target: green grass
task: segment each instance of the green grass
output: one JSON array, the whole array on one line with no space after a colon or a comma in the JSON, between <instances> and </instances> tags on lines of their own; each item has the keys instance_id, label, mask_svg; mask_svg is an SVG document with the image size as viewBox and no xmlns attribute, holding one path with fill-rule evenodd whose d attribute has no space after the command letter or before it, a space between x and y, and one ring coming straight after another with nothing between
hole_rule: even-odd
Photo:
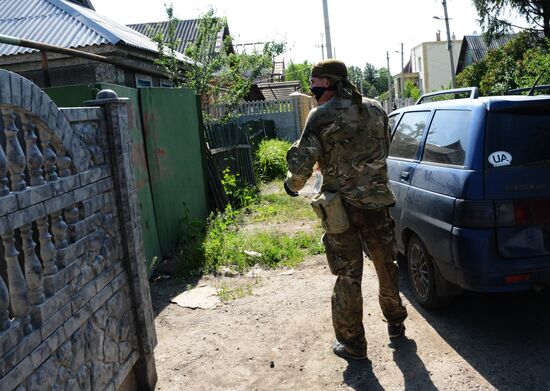
<instances>
[{"instance_id":1,"label":"green grass","mask_svg":"<svg viewBox=\"0 0 550 391\"><path fill-rule=\"evenodd\" d=\"M290 197L282 191L282 183L278 192L270 194L264 195L254 204L249 206L250 215L248 217L249 222L260 222L283 223L301 220L306 221L318 221L309 203L310 201L302 197Z\"/></svg>"},{"instance_id":2,"label":"green grass","mask_svg":"<svg viewBox=\"0 0 550 391\"><path fill-rule=\"evenodd\" d=\"M253 286L259 284L259 279L256 279L253 283L251 282L236 284L232 284L225 282L221 284L217 287L217 296L224 302L228 302L240 298L251 295Z\"/></svg>"},{"instance_id":3,"label":"green grass","mask_svg":"<svg viewBox=\"0 0 550 391\"><path fill-rule=\"evenodd\" d=\"M282 184L276 193L258 196L257 200L246 208L237 211L229 208L224 212L209 218L203 235L196 234L196 230L189 230L193 234L193 240L181 240L185 244L185 251L180 251L180 256L183 274L197 274L210 273L225 266L242 273L256 264L266 268L293 267L302 262L306 256L325 252L320 240L322 232L318 221L307 201L301 198L292 198L283 193ZM305 230L296 232L296 229L292 229L292 234L277 230L272 224L280 224L280 228L287 228L295 225L304 226ZM249 229L244 229L249 224L254 225Z\"/></svg>"}]
</instances>

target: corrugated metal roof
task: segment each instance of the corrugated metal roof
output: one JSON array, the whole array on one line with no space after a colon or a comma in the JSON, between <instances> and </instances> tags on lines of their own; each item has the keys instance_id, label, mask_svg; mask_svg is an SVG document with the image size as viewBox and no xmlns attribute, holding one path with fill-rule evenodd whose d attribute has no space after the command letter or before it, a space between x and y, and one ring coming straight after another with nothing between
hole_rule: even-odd
<instances>
[{"instance_id":1,"label":"corrugated metal roof","mask_svg":"<svg viewBox=\"0 0 550 391\"><path fill-rule=\"evenodd\" d=\"M195 41L198 33L198 19L194 19L190 20L179 20L176 26L175 35L179 41L177 49L180 53L184 53L189 44ZM138 32L149 37L153 37L159 33L167 37L169 22L156 22L152 23L132 24L127 26Z\"/></svg>"},{"instance_id":2,"label":"corrugated metal roof","mask_svg":"<svg viewBox=\"0 0 550 391\"><path fill-rule=\"evenodd\" d=\"M80 6L72 2L61 0L0 0L0 33L18 38L36 41L67 48L76 48L95 45L108 44L116 45L120 43L154 52L158 51L157 44L143 34L100 15L88 8ZM0 44L0 56L11 55L32 52L37 50L12 45ZM188 62L192 61L178 52L178 59Z\"/></svg>"},{"instance_id":3,"label":"corrugated metal roof","mask_svg":"<svg viewBox=\"0 0 550 391\"><path fill-rule=\"evenodd\" d=\"M513 38L513 35L506 35L501 37L495 38L491 41L488 46L483 37L484 36L478 36L471 35L464 37L468 44L468 48L471 52L474 62L477 62L481 60L486 56L488 51L493 49L497 49L505 45L509 41Z\"/></svg>"},{"instance_id":4,"label":"corrugated metal roof","mask_svg":"<svg viewBox=\"0 0 550 391\"><path fill-rule=\"evenodd\" d=\"M184 53L189 45L195 41L198 35L199 19L193 19L189 20L178 20L176 26L175 37L180 41L177 49L180 53ZM169 21L164 22L159 22L135 24L134 23L127 26L151 38L160 33L164 36L168 36ZM225 34L230 34L226 25L217 33L214 52L220 52Z\"/></svg>"},{"instance_id":5,"label":"corrugated metal roof","mask_svg":"<svg viewBox=\"0 0 550 391\"><path fill-rule=\"evenodd\" d=\"M289 81L285 82L263 83L257 83L259 88L264 96L266 100L280 100L288 98L292 92L300 91L300 85L299 81Z\"/></svg>"}]
</instances>

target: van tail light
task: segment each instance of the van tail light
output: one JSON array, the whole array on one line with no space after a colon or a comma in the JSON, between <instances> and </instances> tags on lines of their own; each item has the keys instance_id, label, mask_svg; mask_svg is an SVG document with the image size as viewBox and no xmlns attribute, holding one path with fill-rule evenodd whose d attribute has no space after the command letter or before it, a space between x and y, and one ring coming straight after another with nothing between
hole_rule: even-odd
<instances>
[{"instance_id":1,"label":"van tail light","mask_svg":"<svg viewBox=\"0 0 550 391\"><path fill-rule=\"evenodd\" d=\"M500 201L496 203L496 222L498 226L513 226L550 224L550 198L544 198L542 199L526 199L510 201Z\"/></svg>"},{"instance_id":2,"label":"van tail light","mask_svg":"<svg viewBox=\"0 0 550 391\"><path fill-rule=\"evenodd\" d=\"M506 284L510 284L527 281L530 279L530 274L518 274L516 275L511 275L507 276L503 279Z\"/></svg>"},{"instance_id":3,"label":"van tail light","mask_svg":"<svg viewBox=\"0 0 550 391\"><path fill-rule=\"evenodd\" d=\"M455 204L454 225L459 227L482 228L489 228L495 226L495 219L494 206L492 201L477 201L456 199Z\"/></svg>"}]
</instances>

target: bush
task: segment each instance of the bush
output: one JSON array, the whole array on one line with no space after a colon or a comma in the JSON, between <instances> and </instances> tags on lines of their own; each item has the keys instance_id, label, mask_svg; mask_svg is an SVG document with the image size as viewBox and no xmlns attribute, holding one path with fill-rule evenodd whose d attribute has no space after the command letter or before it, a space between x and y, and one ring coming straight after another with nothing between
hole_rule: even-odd
<instances>
[{"instance_id":1,"label":"bush","mask_svg":"<svg viewBox=\"0 0 550 391\"><path fill-rule=\"evenodd\" d=\"M260 143L256 152L255 161L254 162L256 173L263 182L267 181L286 178L287 170L286 154L291 145L288 141L276 139L270 139L268 140L264 140Z\"/></svg>"},{"instance_id":2,"label":"bush","mask_svg":"<svg viewBox=\"0 0 550 391\"><path fill-rule=\"evenodd\" d=\"M252 204L257 198L259 190L256 186L252 186L240 179L239 174L233 174L229 168L226 168L223 172L222 185L232 208L237 209L245 208Z\"/></svg>"}]
</instances>

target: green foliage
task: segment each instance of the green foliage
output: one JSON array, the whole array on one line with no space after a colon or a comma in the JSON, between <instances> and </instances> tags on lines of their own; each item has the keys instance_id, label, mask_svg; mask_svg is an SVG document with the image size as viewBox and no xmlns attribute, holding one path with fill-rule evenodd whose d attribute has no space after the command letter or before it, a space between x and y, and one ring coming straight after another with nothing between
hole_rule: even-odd
<instances>
[{"instance_id":1,"label":"green foliage","mask_svg":"<svg viewBox=\"0 0 550 391\"><path fill-rule=\"evenodd\" d=\"M183 85L181 75L186 72L185 65L176 58L176 50L180 43L176 36L176 29L178 20L174 16L173 4L165 4L165 9L168 19L168 27L166 37L162 33L158 33L152 37L152 40L156 42L159 50L159 57L155 60L155 64L164 72L175 87L180 87Z\"/></svg>"},{"instance_id":2,"label":"green foliage","mask_svg":"<svg viewBox=\"0 0 550 391\"><path fill-rule=\"evenodd\" d=\"M415 102L420 98L421 94L420 90L419 89L412 81L408 80L405 81L404 91L404 95L406 98L410 98Z\"/></svg>"},{"instance_id":3,"label":"green foliage","mask_svg":"<svg viewBox=\"0 0 550 391\"><path fill-rule=\"evenodd\" d=\"M228 302L240 298L251 295L252 293L252 283L240 284L235 285L227 283L222 283L217 289L217 296L224 302Z\"/></svg>"},{"instance_id":4,"label":"green foliage","mask_svg":"<svg viewBox=\"0 0 550 391\"><path fill-rule=\"evenodd\" d=\"M238 174L233 174L229 168L226 168L223 172L222 185L227 196L233 208L238 209L246 207L253 203L258 195L258 191L257 187L248 185L246 182L241 180Z\"/></svg>"},{"instance_id":5,"label":"green foliage","mask_svg":"<svg viewBox=\"0 0 550 391\"><path fill-rule=\"evenodd\" d=\"M375 68L373 64L367 63L362 71L359 67L354 66L348 67L348 74L351 81L356 85L358 89L362 88L364 96L372 98L378 97L379 99L385 92L385 96L387 96L388 86L388 79L389 73L387 68Z\"/></svg>"},{"instance_id":6,"label":"green foliage","mask_svg":"<svg viewBox=\"0 0 550 391\"><path fill-rule=\"evenodd\" d=\"M300 232L291 236L275 231L262 231L254 233L241 232L236 229L236 224L228 230L222 231L216 228L218 223L214 223L209 230L205 244L206 270L213 271L222 266L226 266L236 270L242 272L254 265L270 268L282 266L294 266L303 261L306 255L318 254L324 251L319 239L319 235Z\"/></svg>"},{"instance_id":7,"label":"green foliage","mask_svg":"<svg viewBox=\"0 0 550 391\"><path fill-rule=\"evenodd\" d=\"M262 181L266 181L285 178L287 174L287 169L286 154L291 145L288 141L276 139L264 139L259 143L255 156L254 167L257 174Z\"/></svg>"},{"instance_id":8,"label":"green foliage","mask_svg":"<svg viewBox=\"0 0 550 391\"><path fill-rule=\"evenodd\" d=\"M550 38L550 0L473 0L473 3L479 15L481 24L490 41L493 38L509 32L518 26L512 25L507 19L515 12L524 18L529 26L523 30L530 31L542 30L546 38Z\"/></svg>"},{"instance_id":9,"label":"green foliage","mask_svg":"<svg viewBox=\"0 0 550 391\"><path fill-rule=\"evenodd\" d=\"M193 219L189 216L189 211L187 208L182 223L182 234L178 249L178 261L177 270L179 274L187 276L198 276L203 273L204 255L202 244L204 240L206 232L205 233L206 224L203 220Z\"/></svg>"},{"instance_id":10,"label":"green foliage","mask_svg":"<svg viewBox=\"0 0 550 391\"><path fill-rule=\"evenodd\" d=\"M231 39L227 37L222 44L221 50L216 50L217 38L219 33L228 26L225 18L215 17L213 9L209 9L199 20L197 37L193 43L188 46L185 54L196 63L191 66L184 66L174 58L174 49L178 43L175 37L175 27L177 23L173 10L173 5L165 5L169 27L167 36L159 35L153 38L158 43L159 57L156 64L163 69L175 85L187 87L195 90L202 100L203 116L205 120L209 120L209 107L214 104L222 104L227 106L224 116L221 120L223 122L236 115L236 108L249 91L254 80L271 67L273 57L280 54L284 51L284 43L267 42L261 50L255 50L251 53L233 54Z\"/></svg>"},{"instance_id":11,"label":"green foliage","mask_svg":"<svg viewBox=\"0 0 550 391\"><path fill-rule=\"evenodd\" d=\"M311 72L312 65L306 61L303 63L293 63L291 60L289 64L286 68L284 76L286 81L291 81L295 80L300 82L300 88L303 93L310 93L309 81L309 77Z\"/></svg>"},{"instance_id":12,"label":"green foliage","mask_svg":"<svg viewBox=\"0 0 550 391\"><path fill-rule=\"evenodd\" d=\"M485 59L469 66L457 76L457 86L478 86L482 95L498 95L503 94L510 89L526 87L530 87L543 72L545 74L538 84L550 84L550 39L542 41L537 37L527 33L522 33L502 47L489 52Z\"/></svg>"},{"instance_id":13,"label":"green foliage","mask_svg":"<svg viewBox=\"0 0 550 391\"><path fill-rule=\"evenodd\" d=\"M273 224L280 223L284 223L298 220L305 221L317 221L314 213L312 209L309 205L310 201L302 197L290 198L282 189L282 185L279 181L278 186L278 192L264 195L257 202L250 206L250 213L246 217L248 221L255 222L269 222Z\"/></svg>"},{"instance_id":14,"label":"green foliage","mask_svg":"<svg viewBox=\"0 0 550 391\"><path fill-rule=\"evenodd\" d=\"M290 205L289 196L283 195L282 188L275 193L259 197L259 201L244 209L238 210L228 207L223 213L211 214L204 229L197 225L197 235L192 227L188 232L180 251L180 257L182 273L188 275L213 272L225 266L241 272L256 264L269 268L281 266L293 266L301 262L306 255L323 253L324 249L320 240L321 230L317 220L307 202L299 200ZM291 224L299 224L311 220L313 229L309 226L308 231L290 235L271 229L241 229L243 225L265 223L266 228L276 223L291 222ZM191 252L196 259L191 259Z\"/></svg>"}]
</instances>

